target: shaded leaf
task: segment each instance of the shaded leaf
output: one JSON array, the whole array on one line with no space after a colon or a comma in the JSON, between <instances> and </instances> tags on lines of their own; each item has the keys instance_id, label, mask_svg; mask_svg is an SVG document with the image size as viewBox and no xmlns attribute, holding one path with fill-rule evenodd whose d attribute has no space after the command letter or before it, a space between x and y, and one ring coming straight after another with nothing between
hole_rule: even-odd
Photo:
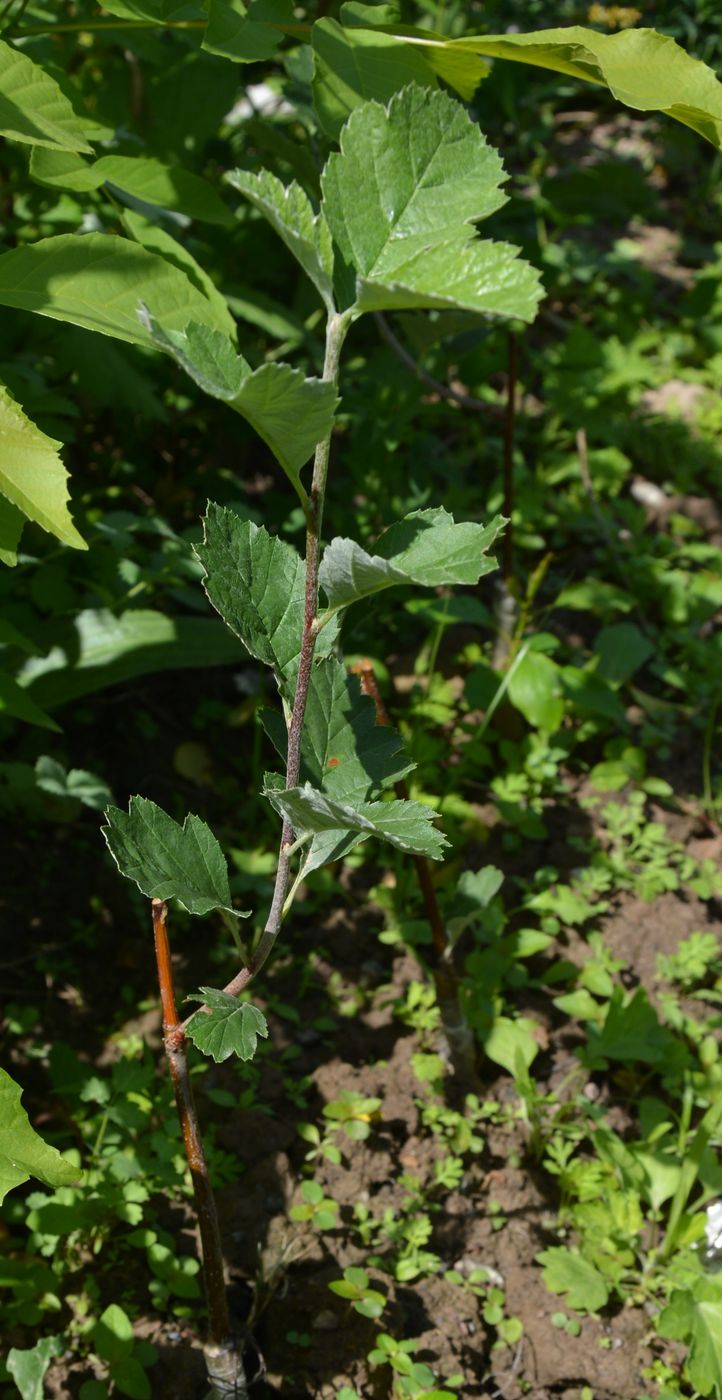
<instances>
[{"instance_id":1,"label":"shaded leaf","mask_svg":"<svg viewBox=\"0 0 722 1400\"><path fill-rule=\"evenodd\" d=\"M86 549L87 545L73 524L67 506L69 495L67 487L68 474L58 452L62 444L49 437L29 419L22 408L12 397L4 386L0 385L0 491L6 499L26 516L54 535L63 543L75 548Z\"/></svg>"},{"instance_id":2,"label":"shaded leaf","mask_svg":"<svg viewBox=\"0 0 722 1400\"><path fill-rule=\"evenodd\" d=\"M315 214L307 194L295 180L288 187L266 170L258 174L236 169L225 176L229 183L249 200L264 216L302 267L319 292L329 312L334 311L333 284L333 247L331 235L323 213Z\"/></svg>"},{"instance_id":3,"label":"shaded leaf","mask_svg":"<svg viewBox=\"0 0 722 1400\"><path fill-rule=\"evenodd\" d=\"M623 684L633 676L653 654L654 650L653 644L636 625L628 622L622 622L604 628L596 635L593 651L599 659L595 673L613 687Z\"/></svg>"},{"instance_id":4,"label":"shaded leaf","mask_svg":"<svg viewBox=\"0 0 722 1400\"><path fill-rule=\"evenodd\" d=\"M292 699L301 646L305 592L305 564L292 546L250 522L242 520L230 509L210 503L204 521L204 541L194 549L206 572L205 589L212 604L254 657L273 668L285 697ZM333 623L319 634L317 656L327 655L335 641L336 632Z\"/></svg>"},{"instance_id":5,"label":"shaded leaf","mask_svg":"<svg viewBox=\"0 0 722 1400\"><path fill-rule=\"evenodd\" d=\"M34 1176L46 1184L55 1187L77 1183L84 1175L79 1168L65 1160L55 1148L45 1143L32 1127L27 1114L21 1105L22 1089L4 1070L0 1068L0 1202L8 1192Z\"/></svg>"},{"instance_id":6,"label":"shaded leaf","mask_svg":"<svg viewBox=\"0 0 722 1400\"><path fill-rule=\"evenodd\" d=\"M506 523L502 516L497 516L486 526L469 522L459 523L443 507L414 511L384 532L376 542L373 556L352 540L339 537L331 541L324 552L318 578L332 608L342 607L390 586L414 583L427 587L457 584L474 584L481 577L497 567L495 560L486 555Z\"/></svg>"},{"instance_id":7,"label":"shaded leaf","mask_svg":"<svg viewBox=\"0 0 722 1400\"><path fill-rule=\"evenodd\" d=\"M118 615L108 609L85 609L65 624L55 621L49 631L53 644L46 654L29 658L15 676L28 700L52 709L79 697L140 676L166 670L203 667L236 663L244 658L238 643L218 621L210 618L178 617L147 609L130 609Z\"/></svg>"},{"instance_id":8,"label":"shaded leaf","mask_svg":"<svg viewBox=\"0 0 722 1400\"><path fill-rule=\"evenodd\" d=\"M25 53L0 40L0 136L23 143L80 152L91 150L86 138L82 121L75 113L70 102L53 78Z\"/></svg>"},{"instance_id":9,"label":"shaded leaf","mask_svg":"<svg viewBox=\"0 0 722 1400\"><path fill-rule=\"evenodd\" d=\"M100 233L54 236L0 255L0 304L31 311L137 344L153 345L153 338L137 317L138 306L144 302L163 329L182 329L192 320L224 330L217 308L193 284L189 278L164 258L153 254L130 240Z\"/></svg>"},{"instance_id":10,"label":"shaded leaf","mask_svg":"<svg viewBox=\"0 0 722 1400\"><path fill-rule=\"evenodd\" d=\"M281 780L267 774L263 793L280 814L289 821L297 836L319 832L336 832L340 838L348 833L357 833L363 836L375 835L404 851L426 855L433 859L441 859L443 849L448 843L442 833L433 826L435 813L421 803L397 800L389 802L364 802L354 806L334 799L308 784L292 789L284 789Z\"/></svg>"},{"instance_id":11,"label":"shaded leaf","mask_svg":"<svg viewBox=\"0 0 722 1400\"><path fill-rule=\"evenodd\" d=\"M208 21L202 46L208 52L240 62L256 62L272 57L284 37L283 30L275 26L294 25L294 0L252 0L248 6L240 0L209 0Z\"/></svg>"},{"instance_id":12,"label":"shaded leaf","mask_svg":"<svg viewBox=\"0 0 722 1400\"><path fill-rule=\"evenodd\" d=\"M608 1285L600 1272L576 1250L561 1246L547 1249L535 1257L543 1266L543 1276L546 1287L553 1293L564 1294L567 1305L581 1312L597 1312L606 1304L609 1294Z\"/></svg>"},{"instance_id":13,"label":"shaded leaf","mask_svg":"<svg viewBox=\"0 0 722 1400\"><path fill-rule=\"evenodd\" d=\"M5 671L0 669L0 713L59 733L60 727L14 678Z\"/></svg>"},{"instance_id":14,"label":"shaded leaf","mask_svg":"<svg viewBox=\"0 0 722 1400\"><path fill-rule=\"evenodd\" d=\"M197 816L188 814L181 826L161 808L148 799L137 796L130 798L128 813L116 807L109 807L106 812L107 826L102 828L109 849L121 873L135 882L145 896L162 900L174 898L191 914L202 915L216 909L222 909L239 917L244 917L232 905L225 859L218 841L205 823Z\"/></svg>"},{"instance_id":15,"label":"shaded leaf","mask_svg":"<svg viewBox=\"0 0 722 1400\"><path fill-rule=\"evenodd\" d=\"M367 99L386 103L404 86L412 82L420 86L437 87L437 78L422 49L410 46L406 40L395 35L364 28L344 28L335 19L323 18L314 23L312 34L314 61L313 93L315 106L322 126L327 135L335 140L351 112Z\"/></svg>"},{"instance_id":16,"label":"shaded leaf","mask_svg":"<svg viewBox=\"0 0 722 1400\"><path fill-rule=\"evenodd\" d=\"M258 1035L266 1039L268 1034L267 1022L260 1010L250 1002L243 1001L221 990L203 987L200 995L195 995L190 999L202 1001L210 1010L196 1012L190 1019L187 1026L187 1034L196 1046L219 1063L234 1053L243 1061L251 1060L256 1052Z\"/></svg>"},{"instance_id":17,"label":"shaded leaf","mask_svg":"<svg viewBox=\"0 0 722 1400\"><path fill-rule=\"evenodd\" d=\"M330 156L322 175L323 209L340 254L335 286L342 305L361 310L410 307L448 307L533 319L541 292L537 271L517 258L517 250L507 245L479 242L473 226L507 202L500 186L505 174L500 159L462 107L448 95L411 85L393 98L386 109L373 101L353 111L340 136L341 151Z\"/></svg>"}]
</instances>

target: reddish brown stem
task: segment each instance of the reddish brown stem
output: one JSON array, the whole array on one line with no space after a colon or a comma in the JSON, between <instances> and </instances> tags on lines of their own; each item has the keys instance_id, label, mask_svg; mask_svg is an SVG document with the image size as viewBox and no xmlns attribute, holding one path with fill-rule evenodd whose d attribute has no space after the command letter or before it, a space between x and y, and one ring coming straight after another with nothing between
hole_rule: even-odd
<instances>
[{"instance_id":1,"label":"reddish brown stem","mask_svg":"<svg viewBox=\"0 0 722 1400\"><path fill-rule=\"evenodd\" d=\"M503 537L503 574L504 582L508 587L513 577L513 525L514 491L513 461L515 428L517 376L517 341L514 333L508 332L507 388L504 422L504 503L503 512L508 521Z\"/></svg>"},{"instance_id":2,"label":"reddish brown stem","mask_svg":"<svg viewBox=\"0 0 722 1400\"><path fill-rule=\"evenodd\" d=\"M453 957L453 949L449 942L433 879L429 859L421 854L415 854L413 859L431 932L434 952L431 966L443 1028L455 1073L462 1084L470 1086L476 1083L476 1059L473 1035L462 1010L459 984ZM351 668L358 676L362 691L374 701L377 724L389 727L391 722L380 693L371 661L365 660ZM405 779L400 779L394 786L400 800L409 800L409 790Z\"/></svg>"},{"instance_id":3,"label":"reddish brown stem","mask_svg":"<svg viewBox=\"0 0 722 1400\"><path fill-rule=\"evenodd\" d=\"M245 1396L246 1386L240 1352L232 1338L224 1274L221 1240L215 1201L209 1177L188 1067L186 1035L178 1021L167 925L167 902L157 899L152 899L152 915L156 958L163 1019L163 1037L192 1185L201 1241L202 1260L208 1311L209 1345L206 1349L208 1369L217 1394Z\"/></svg>"}]
</instances>

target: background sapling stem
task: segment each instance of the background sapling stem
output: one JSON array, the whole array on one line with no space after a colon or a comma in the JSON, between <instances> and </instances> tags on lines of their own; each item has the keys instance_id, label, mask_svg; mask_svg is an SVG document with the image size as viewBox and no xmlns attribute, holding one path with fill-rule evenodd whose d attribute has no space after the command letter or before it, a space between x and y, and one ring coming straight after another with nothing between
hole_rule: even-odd
<instances>
[{"instance_id":1,"label":"background sapling stem","mask_svg":"<svg viewBox=\"0 0 722 1400\"><path fill-rule=\"evenodd\" d=\"M208 1340L204 1352L212 1397L223 1400L227 1397L246 1398L247 1386L240 1350L232 1336L224 1274L221 1240L215 1201L209 1177L188 1067L187 1040L178 1020L167 926L167 902L157 899L152 899L152 916L156 959L162 1009L164 1046L169 1066L188 1165L191 1177L201 1242L201 1249L208 1315Z\"/></svg>"},{"instance_id":2,"label":"background sapling stem","mask_svg":"<svg viewBox=\"0 0 722 1400\"><path fill-rule=\"evenodd\" d=\"M469 1088L477 1083L476 1050L474 1035L464 1016L457 972L454 961L453 947L449 941L432 876L429 859L422 855L413 855L413 860L432 935L433 954L431 966L444 1035L447 1043L452 1065L460 1084ZM374 700L376 711L376 720L379 725L390 726L391 722L380 693L371 661L364 661L353 667L364 693ZM403 778L394 785L398 797L403 800L409 800L409 788Z\"/></svg>"},{"instance_id":3,"label":"background sapling stem","mask_svg":"<svg viewBox=\"0 0 722 1400\"><path fill-rule=\"evenodd\" d=\"M506 397L504 416L503 457L504 499L503 512L507 520L502 542L502 577L498 580L496 588L496 613L498 628L492 661L494 668L501 671L509 661L518 610L513 588L514 566L514 529L513 522L514 500L514 448L516 413L517 371L517 343L515 334L511 331L508 335L508 347Z\"/></svg>"}]
</instances>

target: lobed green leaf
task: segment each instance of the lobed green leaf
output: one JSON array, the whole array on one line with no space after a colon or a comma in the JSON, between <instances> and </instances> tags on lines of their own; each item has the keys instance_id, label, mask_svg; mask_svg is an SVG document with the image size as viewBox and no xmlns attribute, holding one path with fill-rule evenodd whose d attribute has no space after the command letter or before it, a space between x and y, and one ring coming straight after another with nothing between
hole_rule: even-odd
<instances>
[{"instance_id":1,"label":"lobed green leaf","mask_svg":"<svg viewBox=\"0 0 722 1400\"><path fill-rule=\"evenodd\" d=\"M219 1063L235 1053L243 1062L252 1059L257 1047L257 1037L268 1037L267 1022L261 1011L252 1003L243 1001L221 990L205 987L191 999L203 1001L208 1010L200 1010L191 1017L187 1025L187 1034L196 1046Z\"/></svg>"},{"instance_id":2,"label":"lobed green leaf","mask_svg":"<svg viewBox=\"0 0 722 1400\"><path fill-rule=\"evenodd\" d=\"M204 584L209 599L226 623L254 657L273 668L285 699L292 701L300 653L304 613L306 566L293 547L249 521L244 521L228 508L209 503L204 522L204 541L194 549L206 572ZM317 654L321 657L329 652L335 642L336 630L332 624L320 634Z\"/></svg>"},{"instance_id":3,"label":"lobed green leaf","mask_svg":"<svg viewBox=\"0 0 722 1400\"><path fill-rule=\"evenodd\" d=\"M182 826L149 799L136 796L130 799L128 813L111 806L106 812L107 826L102 828L108 847L121 873L136 883L144 895L162 900L174 898L191 914L202 915L219 908L239 917L247 917L234 908L231 901L226 862L219 843L206 824L196 815L187 815Z\"/></svg>"},{"instance_id":4,"label":"lobed green leaf","mask_svg":"<svg viewBox=\"0 0 722 1400\"><path fill-rule=\"evenodd\" d=\"M389 802L364 802L353 805L332 798L308 783L299 788L283 789L282 780L267 774L263 793L275 808L291 825L297 837L317 833L333 832L338 840L349 835L369 836L374 835L407 852L427 855L433 859L442 859L443 848L448 844L445 837L432 825L436 814L431 809L418 802L397 800Z\"/></svg>"},{"instance_id":5,"label":"lobed green leaf","mask_svg":"<svg viewBox=\"0 0 722 1400\"><path fill-rule=\"evenodd\" d=\"M476 242L474 225L507 202L500 187L505 174L499 157L459 103L446 94L411 85L393 97L386 108L372 101L353 111L340 136L340 152L330 156L322 175L323 209L339 253L335 282L340 305L360 311L405 307L447 307L533 319L541 292L537 271L517 258L517 250L505 245Z\"/></svg>"},{"instance_id":6,"label":"lobed green leaf","mask_svg":"<svg viewBox=\"0 0 722 1400\"><path fill-rule=\"evenodd\" d=\"M507 522L499 515L486 526L469 522L456 524L452 515L442 508L414 511L384 532L377 541L373 556L351 539L335 538L326 548L320 565L319 580L332 609L343 607L390 586L415 583L425 587L459 584L473 584L498 566L487 554Z\"/></svg>"}]
</instances>

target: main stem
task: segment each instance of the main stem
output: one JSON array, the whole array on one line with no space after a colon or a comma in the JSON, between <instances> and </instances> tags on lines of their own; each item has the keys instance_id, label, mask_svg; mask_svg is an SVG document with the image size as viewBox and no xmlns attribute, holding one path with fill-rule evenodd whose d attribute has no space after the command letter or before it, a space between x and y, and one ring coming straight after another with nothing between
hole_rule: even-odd
<instances>
[{"instance_id":1,"label":"main stem","mask_svg":"<svg viewBox=\"0 0 722 1400\"><path fill-rule=\"evenodd\" d=\"M203 1349L213 1400L235 1397L239 1400L247 1400L247 1386L240 1349L232 1335L225 1283L220 1232L214 1196L210 1182L188 1068L186 1036L178 1021L167 927L167 902L157 899L152 899L152 914L156 959L162 1008L164 1048L167 1056L192 1184L201 1240L201 1248L208 1315L208 1341Z\"/></svg>"},{"instance_id":2,"label":"main stem","mask_svg":"<svg viewBox=\"0 0 722 1400\"><path fill-rule=\"evenodd\" d=\"M299 784L301 741L317 631L320 546L330 455L331 435L330 431L318 445L315 452L312 481L306 513L306 584L302 640L294 702L289 723L286 786L291 789ZM258 946L246 965L223 989L228 993L235 996L243 990L264 965L280 932L289 881L290 852L294 841L292 826L286 820L282 830L273 896L267 922ZM330 315L327 324L323 380L337 386L341 351L350 322L348 313Z\"/></svg>"}]
</instances>

